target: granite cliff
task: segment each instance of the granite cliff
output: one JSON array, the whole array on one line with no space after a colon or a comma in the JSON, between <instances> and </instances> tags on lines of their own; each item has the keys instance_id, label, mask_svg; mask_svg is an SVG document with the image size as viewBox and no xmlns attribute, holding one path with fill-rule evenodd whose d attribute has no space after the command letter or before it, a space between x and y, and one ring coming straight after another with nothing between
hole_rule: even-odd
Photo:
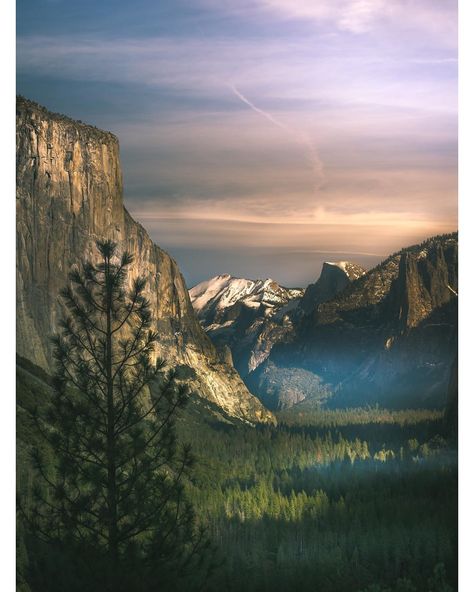
<instances>
[{"instance_id":1,"label":"granite cliff","mask_svg":"<svg viewBox=\"0 0 474 592\"><path fill-rule=\"evenodd\" d=\"M147 278L147 296L151 303L160 339L157 353L175 364L183 367L192 385L202 397L217 405L228 415L249 422L274 422L273 415L248 391L235 370L217 351L201 327L194 313L185 283L176 263L169 255L153 243L144 228L133 219L124 207L118 140L113 134L51 112L32 102L20 97L17 104L17 354L50 373L51 369L51 349L49 337L55 328L60 314L58 292L67 282L67 275L72 265L82 259L95 257L94 243L97 239L110 238L117 242L122 250L128 250L134 257L132 277L143 275Z\"/></svg>"},{"instance_id":2,"label":"granite cliff","mask_svg":"<svg viewBox=\"0 0 474 592\"><path fill-rule=\"evenodd\" d=\"M318 305L331 299L348 286L351 282L365 274L366 272L361 266L347 261L339 261L335 262L324 262L319 279L314 283L309 285L306 289L300 305L302 310L307 314L313 312Z\"/></svg>"}]
</instances>

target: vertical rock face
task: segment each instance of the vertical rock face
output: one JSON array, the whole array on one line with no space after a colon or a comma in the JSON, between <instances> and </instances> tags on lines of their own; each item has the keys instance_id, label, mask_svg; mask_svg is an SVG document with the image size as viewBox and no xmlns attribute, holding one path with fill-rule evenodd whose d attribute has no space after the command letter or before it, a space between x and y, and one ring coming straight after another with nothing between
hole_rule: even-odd
<instances>
[{"instance_id":1,"label":"vertical rock face","mask_svg":"<svg viewBox=\"0 0 474 592\"><path fill-rule=\"evenodd\" d=\"M436 309L448 303L457 291L457 244L448 244L444 246L439 242L433 249L423 249L419 252L411 252L403 253L400 258L398 279L394 284L393 292L394 304L398 311L401 330L414 327Z\"/></svg>"},{"instance_id":2,"label":"vertical rock face","mask_svg":"<svg viewBox=\"0 0 474 592\"><path fill-rule=\"evenodd\" d=\"M118 141L114 135L52 113L30 101L19 97L17 106L17 354L51 372L51 351L49 337L55 329L60 313L57 294L67 282L67 275L72 265L82 259L95 257L95 240L107 238L115 240L121 249L130 251L135 258L130 279L143 274L147 280L147 296L151 303L160 337L158 354L175 363L191 366L195 372L194 386L202 396L219 405L228 414L250 422L273 421L273 416L250 394L234 369L223 362L196 319L185 283L174 260L152 242L143 227L134 221L123 206L122 185Z\"/></svg>"},{"instance_id":3,"label":"vertical rock face","mask_svg":"<svg viewBox=\"0 0 474 592\"><path fill-rule=\"evenodd\" d=\"M308 286L302 299L300 306L306 314L310 313L320 304L333 298L354 280L364 275L365 271L361 266L345 261L339 261L334 263L330 262L324 262L320 276L317 282Z\"/></svg>"}]
</instances>

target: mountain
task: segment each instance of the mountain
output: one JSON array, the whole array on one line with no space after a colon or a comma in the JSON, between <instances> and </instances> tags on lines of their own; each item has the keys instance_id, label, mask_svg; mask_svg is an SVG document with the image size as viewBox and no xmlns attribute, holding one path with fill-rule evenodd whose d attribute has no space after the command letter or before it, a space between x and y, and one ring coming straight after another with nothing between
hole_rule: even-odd
<instances>
[{"instance_id":1,"label":"mountain","mask_svg":"<svg viewBox=\"0 0 474 592\"><path fill-rule=\"evenodd\" d=\"M147 297L151 303L160 340L157 353L180 368L181 374L202 397L217 405L228 415L249 422L273 422L274 418L248 390L233 367L225 363L201 327L194 313L184 280L175 261L151 241L145 229L132 218L124 207L118 140L113 134L51 112L32 102L20 97L17 103L17 352L20 357L51 373L51 346L49 337L54 331L60 316L58 292L66 283L71 266L82 259L95 257L94 243L98 239L110 238L134 256L132 276L144 275L147 280Z\"/></svg>"},{"instance_id":2,"label":"mountain","mask_svg":"<svg viewBox=\"0 0 474 592\"><path fill-rule=\"evenodd\" d=\"M197 285L190 290L191 302L202 325L217 347L228 356L231 355L234 364L243 377L257 367L268 355L274 343L278 342L292 327L291 312L296 309L304 291L298 288L289 289L281 286L271 279L261 280L252 280L224 275L219 275Z\"/></svg>"},{"instance_id":3,"label":"mountain","mask_svg":"<svg viewBox=\"0 0 474 592\"><path fill-rule=\"evenodd\" d=\"M356 264L346 261L324 262L319 279L305 290L298 288L284 288L271 279L261 280L252 280L224 275L217 276L199 284L190 290L191 301L201 323L216 346L228 356L231 354L234 365L244 379L266 360L275 344L293 340L302 318L319 304L332 298L341 291L352 281L362 276L366 271ZM288 377L284 377L284 382L288 383Z\"/></svg>"},{"instance_id":4,"label":"mountain","mask_svg":"<svg viewBox=\"0 0 474 592\"><path fill-rule=\"evenodd\" d=\"M190 290L190 295L193 306L205 328L210 331L216 326L222 327L227 323L232 323L248 311L253 311L260 316L273 316L273 314L291 301L302 296L303 290L298 288L294 289L284 288L271 279L261 280L251 280L232 277L226 274L214 277L197 285Z\"/></svg>"},{"instance_id":5,"label":"mountain","mask_svg":"<svg viewBox=\"0 0 474 592\"><path fill-rule=\"evenodd\" d=\"M445 402L451 368L457 347L457 233L435 237L398 252L350 283L334 298L306 309L308 313L301 319L291 341L275 345L268 359L250 375L248 383L266 405L273 409L299 404L302 408L327 403L333 406L361 405L373 402L395 407L441 405Z\"/></svg>"},{"instance_id":6,"label":"mountain","mask_svg":"<svg viewBox=\"0 0 474 592\"><path fill-rule=\"evenodd\" d=\"M317 305L332 299L348 285L352 281L362 276L367 272L359 265L346 261L338 261L336 262L324 262L320 276L317 282L309 285L306 289L300 305L302 310L307 314L313 311Z\"/></svg>"}]
</instances>

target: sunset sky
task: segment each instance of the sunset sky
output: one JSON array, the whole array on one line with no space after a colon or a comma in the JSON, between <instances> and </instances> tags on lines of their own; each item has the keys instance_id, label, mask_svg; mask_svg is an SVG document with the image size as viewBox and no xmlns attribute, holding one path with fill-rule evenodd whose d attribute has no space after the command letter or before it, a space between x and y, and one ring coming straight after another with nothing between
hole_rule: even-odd
<instances>
[{"instance_id":1,"label":"sunset sky","mask_svg":"<svg viewBox=\"0 0 474 592\"><path fill-rule=\"evenodd\" d=\"M126 208L147 228L152 238L177 259L189 285L223 272L252 278L272 277L285 285L305 285L318 277L323 260L349 259L369 268L393 251L432 235L457 229L457 8L455 0L138 0L128 2L118 0L18 0L18 92L52 109L112 131L120 138Z\"/></svg>"}]
</instances>

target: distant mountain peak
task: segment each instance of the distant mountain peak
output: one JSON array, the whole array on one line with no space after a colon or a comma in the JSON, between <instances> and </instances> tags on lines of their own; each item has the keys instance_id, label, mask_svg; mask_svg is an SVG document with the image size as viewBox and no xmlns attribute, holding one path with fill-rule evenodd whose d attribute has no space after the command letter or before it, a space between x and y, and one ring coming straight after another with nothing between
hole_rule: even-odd
<instances>
[{"instance_id":1,"label":"distant mountain peak","mask_svg":"<svg viewBox=\"0 0 474 592\"><path fill-rule=\"evenodd\" d=\"M209 279L193 287L190 291L191 302L202 325L217 345L228 345L231 350L235 366L244 376L266 358L274 342L290 331L291 323L289 316L296 309L305 290L298 288L288 288L281 286L271 278L253 280L233 277L228 274L224 274Z\"/></svg>"},{"instance_id":2,"label":"distant mountain peak","mask_svg":"<svg viewBox=\"0 0 474 592\"><path fill-rule=\"evenodd\" d=\"M231 320L235 320L243 309L263 309L264 314L271 314L273 310L287 304L291 300L302 296L304 290L298 289L289 289L281 286L271 278L253 280L244 278L237 278L227 274L221 274L198 284L189 291L191 300L194 308L205 328Z\"/></svg>"},{"instance_id":3,"label":"distant mountain peak","mask_svg":"<svg viewBox=\"0 0 474 592\"><path fill-rule=\"evenodd\" d=\"M357 264L344 260L332 262L328 261L323 263L320 278L314 283L309 285L301 302L301 307L307 315L314 310L318 305L332 299L346 287L351 282L365 275L366 270Z\"/></svg>"},{"instance_id":4,"label":"distant mountain peak","mask_svg":"<svg viewBox=\"0 0 474 592\"><path fill-rule=\"evenodd\" d=\"M319 405L332 398L331 406L357 405L378 403L395 407L444 405L452 365L457 346L457 296L458 290L457 233L429 238L422 243L402 249L365 273L359 268L360 277L350 281L338 264L325 263L318 282L308 287L300 305L308 301L308 308L290 338L274 347L266 359L246 381L270 409L296 404ZM315 304L324 295L324 290L342 278L347 285L332 298Z\"/></svg>"},{"instance_id":5,"label":"distant mountain peak","mask_svg":"<svg viewBox=\"0 0 474 592\"><path fill-rule=\"evenodd\" d=\"M336 266L340 268L344 271L345 271L346 267L349 262L347 261L341 261L343 260L334 262L329 261L325 261L324 264L332 266Z\"/></svg>"}]
</instances>

